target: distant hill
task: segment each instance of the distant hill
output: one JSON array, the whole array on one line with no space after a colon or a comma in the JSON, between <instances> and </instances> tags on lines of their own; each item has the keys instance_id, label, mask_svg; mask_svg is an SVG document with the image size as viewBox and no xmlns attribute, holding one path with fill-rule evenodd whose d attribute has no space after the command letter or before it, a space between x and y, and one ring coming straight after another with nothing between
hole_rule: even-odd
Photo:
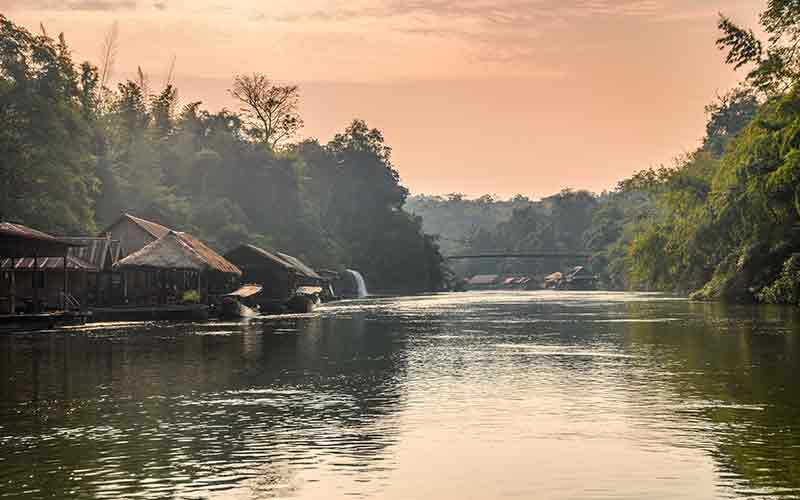
<instances>
[{"instance_id":1,"label":"distant hill","mask_svg":"<svg viewBox=\"0 0 800 500\"><path fill-rule=\"evenodd\" d=\"M530 206L534 203L526 197L518 195L509 200L497 200L488 194L474 199L466 198L463 194L435 195L423 194L409 197L406 202L404 208L407 212L422 217L423 223L423 231L427 234L438 236L442 254L450 256L470 249L470 242L480 231L493 232L498 225L509 220L515 209L522 209Z\"/></svg>"}]
</instances>

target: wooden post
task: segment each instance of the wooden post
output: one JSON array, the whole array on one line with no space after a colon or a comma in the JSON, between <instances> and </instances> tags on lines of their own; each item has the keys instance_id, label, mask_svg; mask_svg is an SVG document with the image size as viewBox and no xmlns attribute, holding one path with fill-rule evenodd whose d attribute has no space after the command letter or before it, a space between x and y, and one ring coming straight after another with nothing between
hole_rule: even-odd
<instances>
[{"instance_id":1,"label":"wooden post","mask_svg":"<svg viewBox=\"0 0 800 500\"><path fill-rule=\"evenodd\" d=\"M160 287L158 303L160 305L166 304L166 298L167 294L166 287L167 287L166 282L166 271L162 269L157 271Z\"/></svg>"},{"instance_id":2,"label":"wooden post","mask_svg":"<svg viewBox=\"0 0 800 500\"><path fill-rule=\"evenodd\" d=\"M101 297L101 279L104 279L106 275L106 271L101 271L96 274L95 291L95 300L93 306L105 305ZM111 288L111 283L109 283L109 291ZM111 276L109 276L109 279L112 280ZM87 293L88 291L88 283L87 285Z\"/></svg>"},{"instance_id":3,"label":"wooden post","mask_svg":"<svg viewBox=\"0 0 800 500\"><path fill-rule=\"evenodd\" d=\"M68 302L67 303L68 285L68 248L66 248L64 252L63 261L63 274L64 272L63 281L62 308L65 312L67 310Z\"/></svg>"},{"instance_id":4,"label":"wooden post","mask_svg":"<svg viewBox=\"0 0 800 500\"><path fill-rule=\"evenodd\" d=\"M32 280L33 290L33 311L37 314L39 311L39 298L37 278L38 274L38 261L36 253L34 253L33 260Z\"/></svg>"},{"instance_id":5,"label":"wooden post","mask_svg":"<svg viewBox=\"0 0 800 500\"><path fill-rule=\"evenodd\" d=\"M15 304L16 296L16 277L15 258L11 256L10 263L11 261L10 284L10 300L11 314L15 314L16 310L16 302Z\"/></svg>"}]
</instances>

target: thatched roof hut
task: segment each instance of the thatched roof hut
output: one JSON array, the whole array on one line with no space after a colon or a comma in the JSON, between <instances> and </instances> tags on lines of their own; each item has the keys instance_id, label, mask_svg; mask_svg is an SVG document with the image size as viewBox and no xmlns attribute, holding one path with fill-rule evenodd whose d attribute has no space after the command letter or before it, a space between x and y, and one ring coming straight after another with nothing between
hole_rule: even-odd
<instances>
[{"instance_id":1,"label":"thatched roof hut","mask_svg":"<svg viewBox=\"0 0 800 500\"><path fill-rule=\"evenodd\" d=\"M196 271L215 271L226 274L241 275L241 271L235 266L199 240L184 232L171 231L162 237L116 263L114 269L162 269Z\"/></svg>"}]
</instances>

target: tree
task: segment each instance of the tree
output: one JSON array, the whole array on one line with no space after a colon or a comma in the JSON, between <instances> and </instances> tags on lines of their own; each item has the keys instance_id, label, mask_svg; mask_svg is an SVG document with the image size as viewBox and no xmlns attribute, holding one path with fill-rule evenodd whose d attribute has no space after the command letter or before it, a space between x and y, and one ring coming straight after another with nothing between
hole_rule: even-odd
<instances>
[{"instance_id":1,"label":"tree","mask_svg":"<svg viewBox=\"0 0 800 500\"><path fill-rule=\"evenodd\" d=\"M299 92L297 86L291 85L284 86L275 84L265 75L256 72L251 75L235 75L233 87L230 92L233 97L245 105L242 109L243 113L250 119L253 126L252 135L274 150L279 143L292 137L302 128L303 122L298 111Z\"/></svg>"},{"instance_id":2,"label":"tree","mask_svg":"<svg viewBox=\"0 0 800 500\"><path fill-rule=\"evenodd\" d=\"M113 75L119 40L118 22L114 21L105 37L101 47L100 58L99 85L101 89L106 87Z\"/></svg>"},{"instance_id":3,"label":"tree","mask_svg":"<svg viewBox=\"0 0 800 500\"><path fill-rule=\"evenodd\" d=\"M747 126L757 113L759 106L758 99L750 89L743 87L739 87L719 97L717 101L705 107L708 120L706 127L706 135L703 141L703 149L717 157L721 156L730 142L737 134Z\"/></svg>"},{"instance_id":4,"label":"tree","mask_svg":"<svg viewBox=\"0 0 800 500\"><path fill-rule=\"evenodd\" d=\"M91 195L96 186L92 160L93 146L89 127L81 105L82 88L78 73L72 61L63 36L56 41L43 35L34 35L0 15L0 219L15 220L47 231L68 232L90 231L94 229ZM87 76L83 85L90 85L93 77Z\"/></svg>"},{"instance_id":5,"label":"tree","mask_svg":"<svg viewBox=\"0 0 800 500\"><path fill-rule=\"evenodd\" d=\"M717 25L723 34L717 41L717 47L727 51L726 62L738 69L747 65L753 65L753 69L747 74L747 81L754 87L766 95L772 96L787 91L800 75L800 2L796 0L768 0L766 10L760 15L760 22L768 37L766 44L758 39L752 30L742 28L722 14Z\"/></svg>"}]
</instances>

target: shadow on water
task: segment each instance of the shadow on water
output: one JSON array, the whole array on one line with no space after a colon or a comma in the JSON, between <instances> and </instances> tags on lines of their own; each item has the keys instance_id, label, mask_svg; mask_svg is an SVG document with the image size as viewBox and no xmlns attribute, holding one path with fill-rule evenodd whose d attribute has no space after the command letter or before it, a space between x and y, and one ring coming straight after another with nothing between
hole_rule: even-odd
<instances>
[{"instance_id":1,"label":"shadow on water","mask_svg":"<svg viewBox=\"0 0 800 500\"><path fill-rule=\"evenodd\" d=\"M369 325L360 314L334 321L318 318L290 318L245 324L215 323L200 325L138 325L81 332L0 336L0 498L65 498L202 497L226 490L252 498L286 495L299 486L305 470L327 470L332 474L351 474L362 470L381 469L385 451L397 439L392 414L400 403L404 361L392 337L368 334Z\"/></svg>"}]
</instances>

